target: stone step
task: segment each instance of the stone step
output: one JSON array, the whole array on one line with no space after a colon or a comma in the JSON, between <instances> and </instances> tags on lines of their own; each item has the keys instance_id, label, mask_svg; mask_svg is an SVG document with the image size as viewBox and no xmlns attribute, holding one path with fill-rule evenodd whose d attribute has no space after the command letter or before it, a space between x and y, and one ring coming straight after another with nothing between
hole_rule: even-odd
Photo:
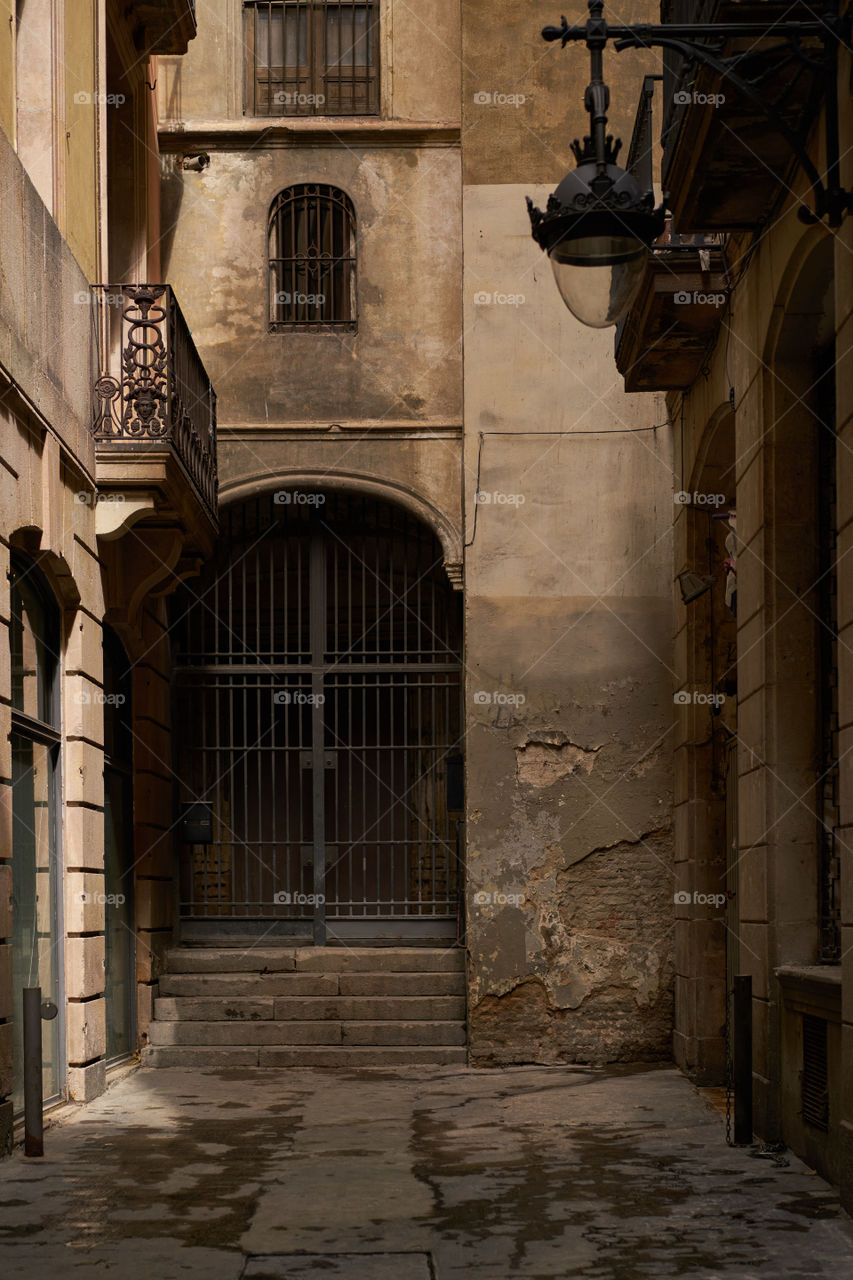
<instances>
[{"instance_id":1,"label":"stone step","mask_svg":"<svg viewBox=\"0 0 853 1280\"><path fill-rule=\"evenodd\" d=\"M299 1045L342 1044L341 1023L332 1021L315 1021L307 1022L291 1021L231 1022L213 1021L203 1022L165 1021L161 1022L154 1020L149 1025L149 1042L154 1045L218 1046Z\"/></svg>"},{"instance_id":2,"label":"stone step","mask_svg":"<svg viewBox=\"0 0 853 1280\"><path fill-rule=\"evenodd\" d=\"M241 996L162 996L154 1001L154 1012L156 1020L219 1021L250 1022L265 1020L324 1020L385 1021L390 1020L429 1021L433 1020L464 1021L466 1012L464 996L395 996L388 997L348 996L245 997Z\"/></svg>"},{"instance_id":3,"label":"stone step","mask_svg":"<svg viewBox=\"0 0 853 1280\"><path fill-rule=\"evenodd\" d=\"M431 972L345 973L282 972L262 974L248 973L165 973L159 980L159 993L163 996L236 996L244 997L309 996L461 996L465 994L465 976L463 972L435 973Z\"/></svg>"},{"instance_id":4,"label":"stone step","mask_svg":"<svg viewBox=\"0 0 853 1280\"><path fill-rule=\"evenodd\" d=\"M250 973L182 973L176 974L166 973L159 978L159 994L170 996L201 996L270 997L282 995L299 996L332 996L340 994L338 974L322 974L272 973L263 975Z\"/></svg>"},{"instance_id":5,"label":"stone step","mask_svg":"<svg viewBox=\"0 0 853 1280\"><path fill-rule=\"evenodd\" d=\"M464 972L465 954L462 948L432 948L268 947L178 947L166 953L166 968L169 973L255 973L265 970L270 972L371 973L407 972L412 973L437 973Z\"/></svg>"},{"instance_id":6,"label":"stone step","mask_svg":"<svg viewBox=\"0 0 853 1280\"><path fill-rule=\"evenodd\" d=\"M384 1046L461 1046L465 1044L465 1025L454 1021L405 1021L361 1022L311 1021L209 1022L155 1021L149 1025L150 1043L155 1046L219 1047L280 1046L303 1048L321 1045Z\"/></svg>"},{"instance_id":7,"label":"stone step","mask_svg":"<svg viewBox=\"0 0 853 1280\"><path fill-rule=\"evenodd\" d=\"M373 1021L359 1022L351 1021L342 1023L342 1044L355 1046L450 1046L465 1047L467 1040L465 1022L437 1020L433 1021Z\"/></svg>"},{"instance_id":8,"label":"stone step","mask_svg":"<svg viewBox=\"0 0 853 1280\"><path fill-rule=\"evenodd\" d=\"M233 1067L275 1067L384 1068L400 1066L437 1065L467 1065L467 1051L464 1047L438 1046L239 1046L167 1046L151 1045L142 1050L143 1065L162 1068L206 1068L212 1070Z\"/></svg>"}]
</instances>

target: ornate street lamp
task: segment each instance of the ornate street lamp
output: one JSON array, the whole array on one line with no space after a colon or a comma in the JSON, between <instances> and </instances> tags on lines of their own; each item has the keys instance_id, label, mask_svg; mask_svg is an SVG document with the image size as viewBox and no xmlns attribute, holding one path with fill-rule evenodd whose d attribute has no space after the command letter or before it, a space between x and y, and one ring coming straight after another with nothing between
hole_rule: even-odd
<instances>
[{"instance_id":1,"label":"ornate street lamp","mask_svg":"<svg viewBox=\"0 0 853 1280\"><path fill-rule=\"evenodd\" d=\"M839 225L845 212L853 210L853 194L840 187L837 85L837 48L849 33L849 22L839 18L837 0L829 0L825 13L809 20L768 24L746 22L679 25L609 26L603 16L603 0L588 0L589 18L583 26L548 26L541 31L545 41L584 41L590 51L591 77L583 101L590 118L590 135L571 144L578 166L563 179L542 212L527 198L533 238L548 253L560 293L569 310L584 324L602 328L617 323L628 311L641 284L650 245L663 230L667 199L655 210L653 191L642 191L634 177L615 163L622 142L606 133L609 90L603 79L603 50L611 38L617 51L631 47L665 47L711 68L762 111L785 139L810 180L814 211L803 205L798 213L803 221L818 221L826 217L830 226ZM825 87L826 119L826 183L821 178L803 144L771 104L763 100L759 84L738 71L739 54L726 59L721 52L726 39L742 36L758 39L771 35L804 64L820 67ZM820 63L800 43L805 39L819 39L824 49Z\"/></svg>"},{"instance_id":2,"label":"ornate street lamp","mask_svg":"<svg viewBox=\"0 0 853 1280\"><path fill-rule=\"evenodd\" d=\"M615 162L622 141L607 134L608 87L603 80L603 51L608 38L607 25L603 18L603 0L589 0L590 17L583 31L591 59L591 77L583 100L590 117L590 132L581 145L576 138L571 145L578 167L567 174L549 199L544 213L526 198L534 239L548 254L559 290L567 307L581 322L594 328L613 325L628 311L643 278L647 249L664 227L665 213L662 205L655 211L653 192L642 192L636 180Z\"/></svg>"}]
</instances>

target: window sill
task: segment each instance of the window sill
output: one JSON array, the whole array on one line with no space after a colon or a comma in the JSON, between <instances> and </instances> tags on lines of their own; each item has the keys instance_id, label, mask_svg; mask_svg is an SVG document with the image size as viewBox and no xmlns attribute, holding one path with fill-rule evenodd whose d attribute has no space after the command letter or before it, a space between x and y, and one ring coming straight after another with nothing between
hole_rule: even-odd
<instances>
[{"instance_id":1,"label":"window sill","mask_svg":"<svg viewBox=\"0 0 853 1280\"><path fill-rule=\"evenodd\" d=\"M795 1012L810 1014L835 1022L841 1019L841 965L786 965L775 970L775 975L780 982L785 1006Z\"/></svg>"},{"instance_id":2,"label":"window sill","mask_svg":"<svg viewBox=\"0 0 853 1280\"><path fill-rule=\"evenodd\" d=\"M308 334L336 336L343 334L355 334L358 330L354 323L346 322L325 324L321 323L308 324L288 323L280 323L270 322L267 330L271 334L287 335L292 334Z\"/></svg>"},{"instance_id":3,"label":"window sill","mask_svg":"<svg viewBox=\"0 0 853 1280\"><path fill-rule=\"evenodd\" d=\"M202 138L207 146L244 144L262 137L267 146L286 146L309 140L316 143L336 143L344 136L348 141L361 140L384 144L416 143L428 145L451 145L460 143L461 126L459 121L429 121L389 120L376 117L318 117L249 117L227 120L166 120L161 122L159 133L161 150L175 152L182 150L187 139L192 138L195 146Z\"/></svg>"}]
</instances>

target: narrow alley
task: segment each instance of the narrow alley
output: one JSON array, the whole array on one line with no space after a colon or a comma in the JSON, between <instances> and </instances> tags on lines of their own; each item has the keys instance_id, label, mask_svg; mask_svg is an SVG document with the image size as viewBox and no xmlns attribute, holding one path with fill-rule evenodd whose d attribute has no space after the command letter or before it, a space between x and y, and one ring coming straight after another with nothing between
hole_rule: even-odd
<instances>
[{"instance_id":1,"label":"narrow alley","mask_svg":"<svg viewBox=\"0 0 853 1280\"><path fill-rule=\"evenodd\" d=\"M527 1067L486 1072L451 1067L356 1071L231 1069L198 1071L142 1068L126 1076L98 1099L47 1130L45 1160L25 1160L19 1149L3 1168L1 1271L6 1280L37 1276L229 1280L571 1280L659 1280L674 1276L708 1280L853 1276L853 1229L834 1190L793 1155L725 1147L723 1119L675 1068Z\"/></svg>"}]
</instances>

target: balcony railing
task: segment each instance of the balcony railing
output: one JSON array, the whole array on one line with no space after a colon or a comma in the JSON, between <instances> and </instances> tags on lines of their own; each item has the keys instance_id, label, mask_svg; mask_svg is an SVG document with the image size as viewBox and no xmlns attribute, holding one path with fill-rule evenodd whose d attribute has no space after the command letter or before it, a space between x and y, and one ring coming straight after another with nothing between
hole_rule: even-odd
<instances>
[{"instance_id":1,"label":"balcony railing","mask_svg":"<svg viewBox=\"0 0 853 1280\"><path fill-rule=\"evenodd\" d=\"M164 284L94 285L99 353L99 376L94 388L96 400L93 429L97 443L147 450L169 447L179 460L212 518L217 517L216 396L171 287Z\"/></svg>"},{"instance_id":2,"label":"balcony railing","mask_svg":"<svg viewBox=\"0 0 853 1280\"><path fill-rule=\"evenodd\" d=\"M681 232L750 231L762 226L789 191L797 163L789 141L767 115L731 78L721 78L717 71L684 58L677 51L665 50L662 55L663 73L661 182L668 192L676 224ZM807 20L820 14L816 0L792 6L784 0L661 0L661 23L767 22L766 37L740 36L721 41L718 55L741 80L749 83L804 151L824 93L821 44L812 36L788 40L773 33L780 20Z\"/></svg>"},{"instance_id":3,"label":"balcony railing","mask_svg":"<svg viewBox=\"0 0 853 1280\"><path fill-rule=\"evenodd\" d=\"M129 0L124 12L134 28L134 39L140 53L182 55L186 53L189 42L196 37L197 27L195 0Z\"/></svg>"},{"instance_id":4,"label":"balcony railing","mask_svg":"<svg viewBox=\"0 0 853 1280\"><path fill-rule=\"evenodd\" d=\"M722 321L729 290L725 256L725 237L717 233L695 232L680 234L673 229L672 218L667 216L665 227L648 257L644 279L632 308L617 329L615 348L617 366L625 379L626 391L687 389L699 374ZM653 111L662 80L665 87L666 75L647 75L643 84L626 166L644 190L652 190L658 175L660 150L655 139Z\"/></svg>"}]
</instances>

